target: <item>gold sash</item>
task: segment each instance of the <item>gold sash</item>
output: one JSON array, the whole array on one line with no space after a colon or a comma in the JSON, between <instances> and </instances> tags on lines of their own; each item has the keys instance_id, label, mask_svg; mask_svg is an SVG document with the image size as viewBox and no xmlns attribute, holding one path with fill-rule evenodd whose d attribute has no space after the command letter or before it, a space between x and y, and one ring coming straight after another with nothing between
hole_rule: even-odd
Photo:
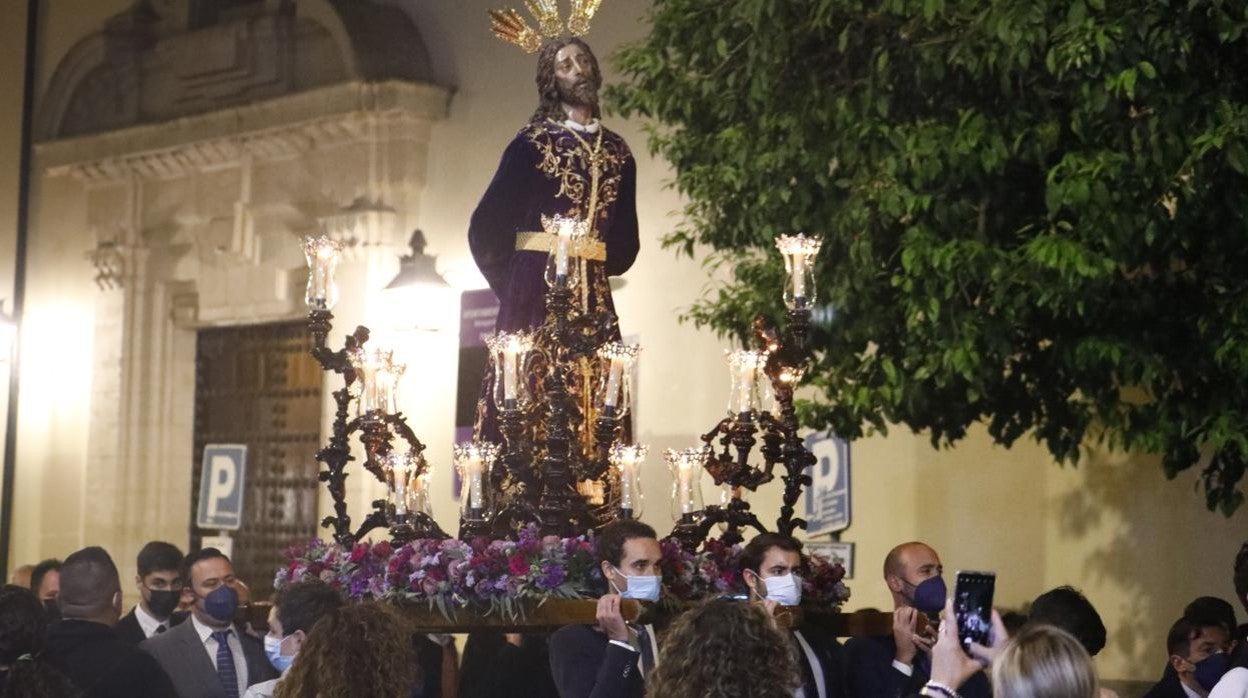
<instances>
[{"instance_id":1,"label":"gold sash","mask_svg":"<svg viewBox=\"0 0 1248 698\"><path fill-rule=\"evenodd\" d=\"M543 232L521 232L517 234L515 249L519 251L533 251L547 253L553 249L558 236L555 234ZM602 240L589 239L581 240L578 244L573 246L570 255L591 261L606 262L606 245Z\"/></svg>"}]
</instances>

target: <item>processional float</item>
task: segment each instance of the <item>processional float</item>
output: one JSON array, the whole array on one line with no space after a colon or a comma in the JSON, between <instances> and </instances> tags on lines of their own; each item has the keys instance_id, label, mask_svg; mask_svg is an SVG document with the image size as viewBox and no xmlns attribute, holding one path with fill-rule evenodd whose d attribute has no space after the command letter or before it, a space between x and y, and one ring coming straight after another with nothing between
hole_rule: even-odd
<instances>
[{"instance_id":1,"label":"processional float","mask_svg":"<svg viewBox=\"0 0 1248 698\"><path fill-rule=\"evenodd\" d=\"M641 515L640 471L648 452L646 445L620 442L635 383L640 347L613 341L618 320L607 310L583 312L573 303L578 265L568 263L586 237L583 222L557 217L544 221L553 241L546 267L546 320L532 332L498 332L488 339L493 380L489 396L497 411L501 443L475 441L454 445L454 463L461 478L459 538L514 539L525 525L536 525L543 535L566 537L587 534L616 519ZM800 234L780 236L776 242L789 274L784 293L788 321L782 329L771 326L760 316L753 323L754 347L725 353L731 377L727 415L701 437L699 445L663 453L672 477L673 540L692 553L718 525L725 544L742 542L745 528L791 534L807 524L795 515L797 502L812 479L805 471L817 461L800 436L793 397L810 356L810 316L816 295L812 268L821 239ZM318 475L331 494L334 513L321 521L339 544L350 547L378 528L386 528L394 547L419 539L450 537L431 514L428 489L430 467L424 447L396 405L396 386L405 369L388 350L370 347L367 327L357 327L336 351L327 346L339 292L334 275L344 245L324 235L303 241L309 272L306 296L315 357L323 369L341 376L343 386L332 393L336 407L330 440L315 456L324 466ZM363 445L363 469L385 484L388 493L354 529L344 497L353 436ZM743 494L775 481L778 470L784 489L780 514L772 530L760 520ZM591 400L572 399L573 386L588 361L600 364ZM700 485L705 471L722 493L719 504L704 504Z\"/></svg>"}]
</instances>

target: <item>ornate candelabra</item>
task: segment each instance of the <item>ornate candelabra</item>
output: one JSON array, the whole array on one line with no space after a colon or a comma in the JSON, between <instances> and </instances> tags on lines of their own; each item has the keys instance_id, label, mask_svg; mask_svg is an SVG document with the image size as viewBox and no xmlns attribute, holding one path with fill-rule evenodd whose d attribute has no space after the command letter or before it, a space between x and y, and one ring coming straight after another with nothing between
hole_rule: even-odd
<instances>
[{"instance_id":1,"label":"ornate candelabra","mask_svg":"<svg viewBox=\"0 0 1248 698\"><path fill-rule=\"evenodd\" d=\"M620 343L616 318L606 310L586 311L574 302L581 279L580 249L588 241L584 222L557 217L542 220L551 245L546 267L546 320L531 332L497 333L489 341L492 388L488 397L496 413L501 443L475 442L455 446L454 459L462 482L459 537L510 537L519 526L536 522L546 534L568 536L584 533L617 518L637 518L641 513L640 473L647 447L624 443L639 347ZM798 235L778 239L790 277L784 293L789 322L782 333L757 318L754 327L756 348L728 353L732 381L727 416L701 438L703 446L665 453L673 478L674 539L694 550L716 524L725 526L724 540L739 543L744 528L767 531L741 495L773 480L780 465L785 489L777 529L786 534L806 524L794 515L796 502L811 479L804 472L815 461L800 437L792 398L806 360L811 307L814 301L813 259L819 248L819 239ZM333 501L334 514L322 520L339 543L350 544L382 526L398 544L422 537L446 537L429 510L427 488L430 465L422 455L425 449L395 405L395 388L404 368L388 352L368 347L369 329L358 326L337 351L326 346L338 293L333 274L343 246L324 236L304 241L309 270L307 297L314 355L324 370L342 375L344 385L333 393L336 408L330 442L316 454ZM377 500L361 525L353 531L345 502L346 465L351 462L350 439L358 431L365 450L363 467L387 486L388 498ZM700 481L704 470L732 495L723 504L703 506ZM760 466L749 462L756 446L763 457ZM597 485L601 503L584 493ZM406 447L395 449L396 436Z\"/></svg>"}]
</instances>

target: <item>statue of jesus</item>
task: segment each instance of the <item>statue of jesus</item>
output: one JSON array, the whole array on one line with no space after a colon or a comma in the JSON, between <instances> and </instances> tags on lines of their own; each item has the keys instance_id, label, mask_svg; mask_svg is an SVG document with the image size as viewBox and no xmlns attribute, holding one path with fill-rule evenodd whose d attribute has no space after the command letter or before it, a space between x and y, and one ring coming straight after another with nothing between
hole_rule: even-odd
<instances>
[{"instance_id":1,"label":"statue of jesus","mask_svg":"<svg viewBox=\"0 0 1248 698\"><path fill-rule=\"evenodd\" d=\"M637 167L625 140L599 123L598 94L602 80L597 61L589 46L578 37L549 39L540 49L537 68L538 108L505 149L497 171L472 216L469 231L470 247L476 264L500 300L497 330L512 331L537 328L546 315L544 270L551 243L550 234L543 232L542 215L571 217L587 222L588 243L580 245L577 305L581 312L615 311L606 277L625 273L635 261L639 246L635 196Z\"/></svg>"}]
</instances>

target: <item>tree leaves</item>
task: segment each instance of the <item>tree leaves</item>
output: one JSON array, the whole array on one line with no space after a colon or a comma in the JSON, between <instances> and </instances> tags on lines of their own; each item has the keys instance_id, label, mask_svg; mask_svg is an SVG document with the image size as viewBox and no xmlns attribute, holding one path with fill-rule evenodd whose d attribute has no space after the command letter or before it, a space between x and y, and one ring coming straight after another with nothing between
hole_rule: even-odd
<instances>
[{"instance_id":1,"label":"tree leaves","mask_svg":"<svg viewBox=\"0 0 1248 698\"><path fill-rule=\"evenodd\" d=\"M616 111L649 120L652 148L673 164L676 187L686 199L685 223L665 240L669 246L728 266L731 278L687 311L689 320L740 336L756 313L779 319L783 272L771 244L778 233L800 231L825 235L817 270L819 294L836 310L832 320L815 328L816 363L807 380L818 396L799 410L806 423L853 437L897 422L929 433L936 444L952 443L980 420L1003 445L1030 433L1060 460L1076 462L1083 442L1094 437L1113 447L1160 453L1170 477L1199 464L1209 506L1230 514L1243 500L1238 488L1248 456L1248 272L1248 17L1243 2L1193 0L1174 6L1138 0L1109 4L1099 0L888 0L866 6L852 0L654 0L650 36L620 52L616 61L628 80L607 93Z\"/></svg>"}]
</instances>

